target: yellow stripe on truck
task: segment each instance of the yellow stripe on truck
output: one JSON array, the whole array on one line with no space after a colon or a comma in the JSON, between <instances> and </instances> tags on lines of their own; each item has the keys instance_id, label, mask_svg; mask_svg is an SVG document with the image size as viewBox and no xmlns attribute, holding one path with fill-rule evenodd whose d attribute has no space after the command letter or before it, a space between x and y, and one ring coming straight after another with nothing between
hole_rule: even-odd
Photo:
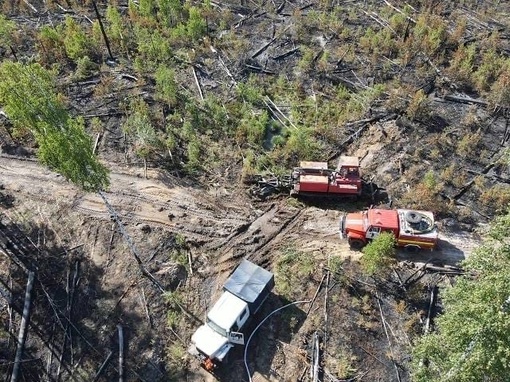
<instances>
[{"instance_id":1,"label":"yellow stripe on truck","mask_svg":"<svg viewBox=\"0 0 510 382\"><path fill-rule=\"evenodd\" d=\"M430 246L434 246L434 243L432 242L424 241L420 241L406 240L398 239L398 243L400 244L401 243L412 244Z\"/></svg>"}]
</instances>

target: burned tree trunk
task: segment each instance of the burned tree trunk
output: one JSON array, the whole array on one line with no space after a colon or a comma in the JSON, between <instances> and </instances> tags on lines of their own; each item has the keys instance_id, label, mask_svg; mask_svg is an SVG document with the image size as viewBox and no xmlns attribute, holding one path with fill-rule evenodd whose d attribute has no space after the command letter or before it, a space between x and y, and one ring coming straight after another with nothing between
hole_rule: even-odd
<instances>
[{"instance_id":1,"label":"burned tree trunk","mask_svg":"<svg viewBox=\"0 0 510 382\"><path fill-rule=\"evenodd\" d=\"M109 56L113 62L114 58L112 54L109 42L109 40L104 29L104 28L101 17L98 10L95 0L92 0L93 7L96 14L96 16L98 20L101 32L105 41L105 42Z\"/></svg>"},{"instance_id":2,"label":"burned tree trunk","mask_svg":"<svg viewBox=\"0 0 510 382\"><path fill-rule=\"evenodd\" d=\"M117 326L118 330L119 348L119 361L118 359L119 366L118 364L119 370L119 382L123 382L124 380L123 366L124 364L124 343L123 328L120 324L118 325Z\"/></svg>"},{"instance_id":3,"label":"burned tree trunk","mask_svg":"<svg viewBox=\"0 0 510 382\"><path fill-rule=\"evenodd\" d=\"M14 363L13 369L10 381L13 382L17 382L21 365L21 359L23 355L24 347L27 335L27 329L29 321L30 312L31 304L31 294L33 286L35 276L35 272L31 271L28 274L28 279L26 287L24 307L19 331L17 348Z\"/></svg>"}]
</instances>

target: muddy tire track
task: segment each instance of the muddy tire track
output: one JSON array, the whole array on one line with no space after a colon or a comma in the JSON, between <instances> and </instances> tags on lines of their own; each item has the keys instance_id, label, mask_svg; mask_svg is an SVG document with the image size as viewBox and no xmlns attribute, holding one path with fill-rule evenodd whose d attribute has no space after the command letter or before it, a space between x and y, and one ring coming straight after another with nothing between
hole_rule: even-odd
<instances>
[{"instance_id":1,"label":"muddy tire track","mask_svg":"<svg viewBox=\"0 0 510 382\"><path fill-rule=\"evenodd\" d=\"M253 212L248 206L231 205L211 197L203 190L180 185L178 179L169 179L164 183L159 179L168 177L155 170L149 170L149 179L145 179L138 174L139 169L122 168L110 173L111 187L105 194L111 205L115 208L124 224L131 225L146 224L152 227L159 227L169 231L184 235L189 243L194 246L206 246L218 247L229 235L245 226ZM111 220L105 204L98 194L84 193L61 177L45 168L36 162L7 157L0 157L0 179L5 188L12 191L15 197L18 192L45 203L69 204L72 209L86 216L106 220ZM133 171L132 175L121 171Z\"/></svg>"},{"instance_id":2,"label":"muddy tire track","mask_svg":"<svg viewBox=\"0 0 510 382\"><path fill-rule=\"evenodd\" d=\"M300 219L303 212L303 208L289 207L284 201L277 204L271 205L269 209L255 220L243 230L230 239L228 245L222 248L218 254L216 266L214 267L213 274L223 273L233 269L233 268L241 258L245 258L251 261L261 265L269 263L265 259L269 251L267 248L280 236L285 236L286 232L293 228Z\"/></svg>"}]
</instances>

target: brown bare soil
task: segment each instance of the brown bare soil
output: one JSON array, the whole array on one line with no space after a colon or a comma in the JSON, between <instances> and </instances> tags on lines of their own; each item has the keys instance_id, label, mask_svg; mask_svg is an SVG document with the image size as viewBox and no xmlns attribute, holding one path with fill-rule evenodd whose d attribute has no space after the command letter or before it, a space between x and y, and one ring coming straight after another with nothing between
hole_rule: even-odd
<instances>
[{"instance_id":1,"label":"brown bare soil","mask_svg":"<svg viewBox=\"0 0 510 382\"><path fill-rule=\"evenodd\" d=\"M63 343L62 330L48 328L50 320L44 315L60 316L60 326L70 326L67 357L83 358L87 365L81 373L90 376L97 370L109 352L116 352L116 325L121 324L127 337L126 372L130 380L162 380L172 373L179 380L207 381L216 380L247 380L241 349L233 352L230 362L213 377L202 371L196 361L182 351L210 305L219 294L223 282L241 258L246 258L277 272L276 263L287 247L298 248L313 260L314 270L294 286L290 296L279 295L278 287L256 318L256 323L275 309L293 300L314 300L313 304L303 303L272 317L260 330L250 345L248 357L250 371L270 380L291 381L302 378L309 363L309 343L314 332L319 330L326 338L324 364L327 372L336 375L346 367L352 368L351 375L363 376L367 380L395 380L397 371L403 380L409 379L406 367L410 343L410 330L425 318L424 286L416 287L415 296L400 287L395 276L379 286L361 276L357 262L361 253L351 251L338 234L338 220L344 210L352 208L348 203L334 203L328 208L307 205L285 197L262 202L255 200L242 190L227 187L204 189L151 168L144 179L143 169L119 167L112 171L112 187L105 195L118 214L144 265L167 291L179 290L183 297L181 318L172 330L165 321L169 308L162 293L141 274L127 242L111 220L107 208L99 195L84 193L34 161L5 156L0 158L0 174L3 184L3 195L11 195L11 203L3 211L5 224L18 227L40 245L48 247L52 257L52 270L42 282L57 307L47 312L47 296L37 296L31 325L41 331L40 338L31 333L27 357L40 358L38 362L49 362L50 352L39 345L43 339L54 344L58 352ZM399 278L403 281L427 261L453 266L469 254L476 244L472 234L443 232L440 249L434 253L400 254ZM63 319L65 307L65 280L71 277L79 263L78 281L74 291L75 305L70 324ZM169 255L179 234L185 237L191 264L174 262ZM21 305L24 277L18 270L11 277L20 293L17 303ZM328 263L335 258L342 259L342 269L337 274L327 273ZM116 372L115 362L110 361L102 379L112 379ZM3 272L17 270L12 264ZM54 359L50 367L58 367Z\"/></svg>"}]
</instances>

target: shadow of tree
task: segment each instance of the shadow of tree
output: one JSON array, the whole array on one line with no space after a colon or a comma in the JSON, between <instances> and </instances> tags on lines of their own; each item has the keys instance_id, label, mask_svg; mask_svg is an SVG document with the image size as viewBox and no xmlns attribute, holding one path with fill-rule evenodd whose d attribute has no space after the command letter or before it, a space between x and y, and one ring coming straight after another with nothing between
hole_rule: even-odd
<instances>
[{"instance_id":1,"label":"shadow of tree","mask_svg":"<svg viewBox=\"0 0 510 382\"><path fill-rule=\"evenodd\" d=\"M433 250L418 250L414 252L410 252L403 249L397 249L397 259L401 261L406 260L418 263L426 262L437 265L444 266L456 266L463 260L466 258L464 251L453 244L443 239L439 239L437 247Z\"/></svg>"},{"instance_id":2,"label":"shadow of tree","mask_svg":"<svg viewBox=\"0 0 510 382\"><path fill-rule=\"evenodd\" d=\"M0 271L1 286L8 286L14 313L13 322L18 323L23 310L27 277L26 269L35 271L36 279L32 292L29 331L22 360L20 381L53 380L86 381L109 381L119 378L119 342L117 323L124 327L124 380L157 381L168 381L168 373L161 354L151 350L151 345L157 340L153 326L162 324L148 321L140 306L134 306L139 296L139 287L145 287L149 310L153 300L155 304L161 304L162 298L150 283L137 274L121 295L116 291L103 290L103 280L106 271L93 262L82 246L71 248L65 245L58 245L57 234L45 224L38 225L26 224L22 227L0 214L0 247L7 257L7 269ZM0 356L7 360L13 360L16 349L16 332L7 340L1 339ZM6 380L12 371L12 363L5 363L0 366L0 376ZM3 314L0 318L3 327L8 328L8 317ZM132 292L134 298L124 298ZM143 354L145 362L139 362Z\"/></svg>"}]
</instances>

